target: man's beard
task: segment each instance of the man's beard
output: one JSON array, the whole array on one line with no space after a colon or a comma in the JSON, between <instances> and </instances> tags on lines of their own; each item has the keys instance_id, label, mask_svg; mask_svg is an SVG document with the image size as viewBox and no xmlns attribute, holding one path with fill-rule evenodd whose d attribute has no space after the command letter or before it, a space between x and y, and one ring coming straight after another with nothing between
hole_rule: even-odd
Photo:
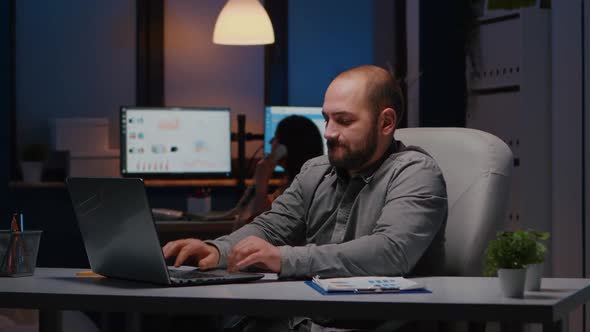
<instances>
[{"instance_id":1,"label":"man's beard","mask_svg":"<svg viewBox=\"0 0 590 332\"><path fill-rule=\"evenodd\" d=\"M327 141L329 162L334 166L346 170L357 170L368 162L374 154L377 148L377 140L378 134L375 126L363 140L365 143L357 149L351 150L351 146L341 145L336 141ZM335 159L332 153L332 149L337 147L344 149L344 153L340 159Z\"/></svg>"}]
</instances>

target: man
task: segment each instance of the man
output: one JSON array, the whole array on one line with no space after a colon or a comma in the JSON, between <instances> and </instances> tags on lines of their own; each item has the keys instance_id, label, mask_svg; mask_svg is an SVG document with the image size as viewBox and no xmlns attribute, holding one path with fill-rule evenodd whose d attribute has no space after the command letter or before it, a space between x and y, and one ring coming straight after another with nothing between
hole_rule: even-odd
<instances>
[{"instance_id":1,"label":"man","mask_svg":"<svg viewBox=\"0 0 590 332\"><path fill-rule=\"evenodd\" d=\"M187 239L170 242L163 247L165 257L176 256L175 266L181 265L189 259L197 258L200 269L226 267L233 272L254 265L275 272L282 278L298 278L376 275L398 276L435 270L444 263L443 236L447 210L446 189L442 173L432 158L418 148L408 148L393 138L402 109L402 98L399 87L393 76L384 69L374 66L360 66L341 73L330 84L325 94L323 113L326 123L325 137L328 145L328 156L322 156L309 160L287 190L273 202L271 210L260 215L251 223L226 236L210 241Z\"/></svg>"}]
</instances>

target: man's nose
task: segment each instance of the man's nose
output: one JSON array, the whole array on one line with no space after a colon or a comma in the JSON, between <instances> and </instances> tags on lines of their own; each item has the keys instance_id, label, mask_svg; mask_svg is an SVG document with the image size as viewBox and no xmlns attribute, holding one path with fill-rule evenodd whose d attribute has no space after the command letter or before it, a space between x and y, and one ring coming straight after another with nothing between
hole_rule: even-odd
<instances>
[{"instance_id":1,"label":"man's nose","mask_svg":"<svg viewBox=\"0 0 590 332\"><path fill-rule=\"evenodd\" d=\"M326 125L326 127L324 133L324 138L327 140L333 140L337 138L338 137L338 133L334 125L329 122Z\"/></svg>"}]
</instances>

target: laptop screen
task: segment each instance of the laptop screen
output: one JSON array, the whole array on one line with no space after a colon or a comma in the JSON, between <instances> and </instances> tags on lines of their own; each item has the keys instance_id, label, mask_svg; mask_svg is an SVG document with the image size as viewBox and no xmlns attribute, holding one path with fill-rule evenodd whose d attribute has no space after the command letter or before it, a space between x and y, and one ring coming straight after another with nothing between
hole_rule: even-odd
<instances>
[{"instance_id":1,"label":"laptop screen","mask_svg":"<svg viewBox=\"0 0 590 332\"><path fill-rule=\"evenodd\" d=\"M164 107L160 108L148 107L122 107L120 115L121 127L121 148L120 152L121 168L121 175L129 176L179 178L193 177L229 177L231 173L231 133L230 108L216 108Z\"/></svg>"},{"instance_id":2,"label":"laptop screen","mask_svg":"<svg viewBox=\"0 0 590 332\"><path fill-rule=\"evenodd\" d=\"M267 106L265 109L265 119L264 142L264 152L266 156L271 153L271 146L270 141L274 136L278 123L283 119L291 115L298 115L303 116L309 119L317 126L322 137L323 137L325 129L325 122L322 113L322 107L310 107L288 106ZM277 172L284 172L283 167L277 166L275 170ZM324 139L324 154L327 153L326 141Z\"/></svg>"}]
</instances>

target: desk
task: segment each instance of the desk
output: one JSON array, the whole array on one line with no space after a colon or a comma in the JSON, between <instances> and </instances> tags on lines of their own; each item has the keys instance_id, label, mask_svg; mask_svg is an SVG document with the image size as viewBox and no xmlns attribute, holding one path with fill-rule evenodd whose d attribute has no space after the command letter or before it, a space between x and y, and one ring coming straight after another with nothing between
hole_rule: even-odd
<instances>
[{"instance_id":1,"label":"desk","mask_svg":"<svg viewBox=\"0 0 590 332\"><path fill-rule=\"evenodd\" d=\"M146 187L237 187L237 180L232 178L228 178L226 179L196 179L192 180L188 179L182 180L160 179L145 179L144 182ZM60 188L65 187L65 183L61 181L50 181L36 182L32 183L19 181L10 181L8 184L10 188ZM274 186L279 186L285 184L286 179L269 179L269 185ZM254 184L254 179L246 179L244 184L249 185Z\"/></svg>"},{"instance_id":2,"label":"desk","mask_svg":"<svg viewBox=\"0 0 590 332\"><path fill-rule=\"evenodd\" d=\"M543 324L544 331L560 331L562 327L561 320L567 320L567 314L580 305L590 300L590 279L543 279L541 292L526 292L524 300L501 297L497 278L464 277L436 277L420 278L432 293L426 294L333 295L325 297L300 281L261 281L245 284L221 285L171 288L156 287L149 284L110 279L76 278L74 269L37 268L34 276L29 277L0 279L0 307L41 309L41 317L46 317L43 311L68 310L127 312L205 314L211 315L234 314L269 316L307 316L314 315L337 318L356 319L440 320L445 321L463 320L478 321L536 322ZM43 319L40 324L48 322Z\"/></svg>"}]
</instances>

